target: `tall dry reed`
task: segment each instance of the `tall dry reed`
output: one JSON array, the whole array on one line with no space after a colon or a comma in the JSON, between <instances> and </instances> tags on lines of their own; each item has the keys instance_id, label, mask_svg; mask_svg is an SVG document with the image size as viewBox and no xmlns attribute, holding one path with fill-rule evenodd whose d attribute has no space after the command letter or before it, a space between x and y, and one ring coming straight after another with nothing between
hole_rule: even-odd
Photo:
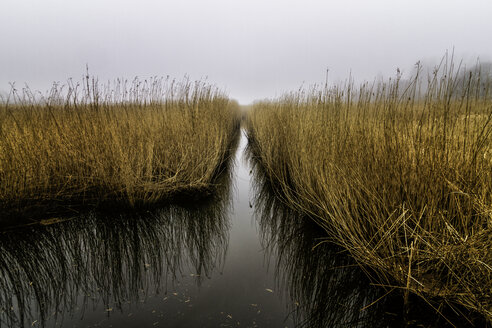
<instances>
[{"instance_id":1,"label":"tall dry reed","mask_svg":"<svg viewBox=\"0 0 492 328\"><path fill-rule=\"evenodd\" d=\"M117 201L132 205L153 203L181 192L198 193L213 190L214 179L230 152L231 143L238 129L238 105L217 88L207 83L155 78L143 81L118 80L112 84L100 85L96 79L87 76L79 86L70 81L64 88L55 84L47 96L39 97L28 89L18 90L13 89L9 97L0 104L0 204L2 208L14 208L21 209L36 205L80 202L84 204L96 205L108 201Z\"/></svg>"},{"instance_id":2,"label":"tall dry reed","mask_svg":"<svg viewBox=\"0 0 492 328\"><path fill-rule=\"evenodd\" d=\"M465 71L445 60L425 80L421 76L421 67L413 79L404 83L400 75L387 82L363 84L357 89L350 80L345 85L304 90L289 94L277 100L257 103L248 118L248 134L257 158L284 201L295 208L309 214L327 233L327 240L344 246L362 267L371 268L373 281L388 288L401 289L406 301L409 291L425 297L438 298L449 304L459 304L483 314L490 320L492 313L492 80L479 70Z\"/></svg>"}]
</instances>

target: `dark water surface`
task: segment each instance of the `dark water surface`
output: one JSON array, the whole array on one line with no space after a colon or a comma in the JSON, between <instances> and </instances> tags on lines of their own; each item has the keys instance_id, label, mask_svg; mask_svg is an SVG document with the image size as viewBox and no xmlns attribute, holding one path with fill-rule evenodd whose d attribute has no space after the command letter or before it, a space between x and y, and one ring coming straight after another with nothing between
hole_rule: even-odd
<instances>
[{"instance_id":1,"label":"dark water surface","mask_svg":"<svg viewBox=\"0 0 492 328\"><path fill-rule=\"evenodd\" d=\"M213 200L184 207L173 206L147 212L118 214L90 213L76 219L57 224L20 229L0 234L0 327L167 327L401 327L406 326L439 327L448 324L432 312L431 319L415 320L402 310L400 296L392 298L385 289L373 287L365 274L341 251L325 243L315 247L323 236L321 231L304 218L282 206L259 169L243 157L247 141L243 134L236 155L234 168L224 174L222 186Z\"/></svg>"},{"instance_id":2,"label":"dark water surface","mask_svg":"<svg viewBox=\"0 0 492 328\"><path fill-rule=\"evenodd\" d=\"M146 213L118 215L102 214L89 214L77 219L49 226L18 230L0 235L0 317L2 327L41 326L43 322L50 327L292 327L293 323L284 300L275 289L274 269L268 270L258 230L249 201L250 177L247 163L242 157L247 138L242 137L233 168L216 198L208 203L185 208L176 206Z\"/></svg>"}]
</instances>

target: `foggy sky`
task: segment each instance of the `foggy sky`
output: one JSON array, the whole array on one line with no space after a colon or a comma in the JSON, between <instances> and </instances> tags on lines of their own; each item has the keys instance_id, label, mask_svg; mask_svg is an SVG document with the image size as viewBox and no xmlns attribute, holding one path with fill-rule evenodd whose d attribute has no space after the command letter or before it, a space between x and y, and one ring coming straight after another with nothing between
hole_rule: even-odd
<instances>
[{"instance_id":1,"label":"foggy sky","mask_svg":"<svg viewBox=\"0 0 492 328\"><path fill-rule=\"evenodd\" d=\"M274 97L305 84L324 82L327 67L330 82L344 80L350 74L360 80L372 80L378 76L393 76L398 66L404 73L409 73L417 59L431 64L437 62L447 50L455 49L456 57L472 63L479 57L483 61L492 60L492 1L415 0L371 1L363 0L325 1L305 0L301 1L281 0L177 0L173 1L127 0L0 0L0 91L9 91L9 81L21 87L27 82L32 89L47 90L53 81L65 82L69 77L80 80L88 63L91 73L101 80L169 75L178 78L188 75L193 79L207 78L241 103L246 104L258 99Z\"/></svg>"}]
</instances>

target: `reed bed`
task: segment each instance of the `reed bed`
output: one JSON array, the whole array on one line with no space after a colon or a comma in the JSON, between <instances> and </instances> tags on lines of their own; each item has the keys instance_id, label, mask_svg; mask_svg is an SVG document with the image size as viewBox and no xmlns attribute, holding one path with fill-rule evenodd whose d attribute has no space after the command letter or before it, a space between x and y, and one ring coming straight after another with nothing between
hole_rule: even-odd
<instances>
[{"instance_id":1,"label":"reed bed","mask_svg":"<svg viewBox=\"0 0 492 328\"><path fill-rule=\"evenodd\" d=\"M404 82L400 75L386 82L364 83L357 89L350 80L345 85L317 87L288 94L276 100L260 102L248 114L248 137L255 156L284 202L308 215L327 232L323 242L333 242L345 248L376 284L392 290L401 290L406 304L411 292L426 299L441 300L439 304L458 305L482 313L490 322L492 315L492 80L479 69L466 71L444 60L439 66L423 80L422 68L418 65L416 77Z\"/></svg>"},{"instance_id":2,"label":"reed bed","mask_svg":"<svg viewBox=\"0 0 492 328\"><path fill-rule=\"evenodd\" d=\"M254 214L259 225L260 241L271 266L273 260L276 284L276 290L281 291L281 296L288 296L288 312L291 313L296 327L322 328L329 327L425 327L429 328L474 327L482 327L486 325L483 316L469 311L456 312L449 308L443 309L442 315L436 315L432 307L440 304L429 299L423 300L414 295L409 295L411 307L406 307L403 298L398 294L371 284L365 273L348 253L335 244L327 243L316 246L325 235L324 231L308 218L286 206L275 194L261 166L248 150L252 167L254 195Z\"/></svg>"},{"instance_id":3,"label":"reed bed","mask_svg":"<svg viewBox=\"0 0 492 328\"><path fill-rule=\"evenodd\" d=\"M192 82L187 79L178 81L167 78L154 78L142 81L136 79L132 81L120 80L102 85L96 79L86 76L80 85L71 81L65 86L54 85L51 91L45 96L34 94L29 89L17 90L13 88L9 97L0 104L0 205L2 209L13 209L21 210L38 205L67 204L79 203L92 206L107 202L116 202L133 206L155 203L182 193L188 193L192 195L210 193L214 188L214 180L230 153L234 138L239 128L238 104L230 99L216 87L202 81Z\"/></svg>"}]
</instances>

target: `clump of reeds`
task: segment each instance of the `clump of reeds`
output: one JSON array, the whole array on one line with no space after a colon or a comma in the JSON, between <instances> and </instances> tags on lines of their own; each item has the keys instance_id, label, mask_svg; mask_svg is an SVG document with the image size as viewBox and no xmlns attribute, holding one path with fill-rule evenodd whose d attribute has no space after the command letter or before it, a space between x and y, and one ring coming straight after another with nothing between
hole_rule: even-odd
<instances>
[{"instance_id":1,"label":"clump of reeds","mask_svg":"<svg viewBox=\"0 0 492 328\"><path fill-rule=\"evenodd\" d=\"M420 66L413 80L403 81L400 75L390 81L370 84L366 83L357 88L349 80L345 85L297 91L274 101L259 102L249 114L249 138L257 157L280 196L291 206L308 214L327 232L327 239L347 249L360 265L378 274L371 277L377 284L403 290L405 301L410 291L424 297L438 297L449 304L459 304L484 314L490 321L492 314L492 79L479 70L465 71L445 61L422 81Z\"/></svg>"},{"instance_id":2,"label":"clump of reeds","mask_svg":"<svg viewBox=\"0 0 492 328\"><path fill-rule=\"evenodd\" d=\"M92 205L107 201L123 202L130 205L154 203L182 192L197 193L208 192L214 187L213 182L230 152L231 143L238 130L238 105L215 86L200 81L192 82L187 79L180 81L158 78L142 81L136 79L131 82L122 79L102 86L96 79L86 76L81 86L70 81L67 86L54 85L48 96L40 97L26 89L19 91L13 88L9 97L0 104L0 204L2 208L16 207L21 209L35 204L75 202Z\"/></svg>"},{"instance_id":3,"label":"clump of reeds","mask_svg":"<svg viewBox=\"0 0 492 328\"><path fill-rule=\"evenodd\" d=\"M179 204L175 203L144 211L127 209L120 211L101 209L57 220L44 220L39 223L0 232L0 313L0 327L25 327L36 321L42 327L49 327L67 317L76 317L83 305L112 307L121 311L125 304L139 301L154 293L167 292L183 277L184 270L189 270L193 273L195 284L200 285L204 280L222 267L227 251L230 209L232 205L232 179L234 160L232 156L224 164L222 173L214 181L216 188L211 196L198 201Z\"/></svg>"},{"instance_id":4,"label":"clump of reeds","mask_svg":"<svg viewBox=\"0 0 492 328\"><path fill-rule=\"evenodd\" d=\"M406 306L400 293L392 292L392 288L381 288L372 284L365 273L341 247L328 243L318 244L325 236L325 232L308 218L286 206L277 196L267 179L264 171L251 152L247 151L252 167L254 194L254 213L259 226L260 239L267 258L273 260L277 290L285 292L289 297L288 308L296 327L320 328L325 327L429 327L481 327L485 325L484 317L470 311L455 312L450 307L442 309L442 316L436 316L433 306L439 306L440 301L434 302L430 299L423 300L414 295L409 295L410 307Z\"/></svg>"}]
</instances>

